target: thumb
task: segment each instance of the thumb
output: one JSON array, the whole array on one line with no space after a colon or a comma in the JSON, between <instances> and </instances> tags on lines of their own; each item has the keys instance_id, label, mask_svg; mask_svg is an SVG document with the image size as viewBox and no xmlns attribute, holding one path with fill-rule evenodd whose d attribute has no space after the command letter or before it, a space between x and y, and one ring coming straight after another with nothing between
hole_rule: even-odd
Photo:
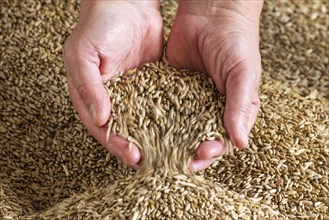
<instances>
[{"instance_id":1,"label":"thumb","mask_svg":"<svg viewBox=\"0 0 329 220\"><path fill-rule=\"evenodd\" d=\"M258 85L261 77L254 72L246 69L235 68L228 76L226 83L226 103L224 115L224 124L232 140L237 147L242 148L246 147L248 143L248 132L249 134L248 124L250 120L253 102L254 95L257 90L258 92Z\"/></svg>"},{"instance_id":2,"label":"thumb","mask_svg":"<svg viewBox=\"0 0 329 220\"><path fill-rule=\"evenodd\" d=\"M68 74L68 84L73 104L74 104L77 110L80 115L84 115L83 117L89 117L89 121L95 125L100 126L104 125L107 121L110 115L110 102L109 97L106 90L105 90L99 68L96 62L85 61L81 61L81 58L76 61L66 63Z\"/></svg>"}]
</instances>

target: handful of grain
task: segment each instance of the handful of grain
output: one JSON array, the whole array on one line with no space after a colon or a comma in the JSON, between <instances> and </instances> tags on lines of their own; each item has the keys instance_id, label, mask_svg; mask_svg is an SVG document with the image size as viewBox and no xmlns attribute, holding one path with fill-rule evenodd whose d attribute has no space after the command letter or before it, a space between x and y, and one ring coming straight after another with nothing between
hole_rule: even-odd
<instances>
[{"instance_id":1,"label":"handful of grain","mask_svg":"<svg viewBox=\"0 0 329 220\"><path fill-rule=\"evenodd\" d=\"M187 164L195 155L196 150L202 141L216 139L222 141L228 149L227 152L232 149L232 144L228 137L222 124L222 117L224 109L224 97L219 95L211 78L197 72L190 72L186 70L178 71L162 62L148 64L139 70L135 69L130 71L123 75L118 75L110 80L106 87L112 103L112 111L108 126L108 135L113 132L135 144L140 148L142 154L143 162L141 172L161 169L170 172L181 172L188 175Z\"/></svg>"},{"instance_id":2,"label":"handful of grain","mask_svg":"<svg viewBox=\"0 0 329 220\"><path fill-rule=\"evenodd\" d=\"M53 217L60 218L85 218L89 217L105 219L156 219L160 218L183 219L248 219L256 217L275 216L279 218L279 214L266 205L262 205L234 192L227 191L222 185L208 181L201 176L190 174L187 168L187 164L195 155L196 149L203 140L221 140L227 148L227 152L231 151L232 146L222 125L222 118L224 107L224 97L219 95L212 80L204 74L184 70L178 71L161 62L147 64L141 69L130 70L126 74L114 76L106 85L112 104L112 110L108 126L108 135L113 132L138 146L142 155L142 168L133 176L119 180L107 188L92 189L81 195L72 196L61 203L60 207L54 207L44 212L39 216L45 219Z\"/></svg>"},{"instance_id":3,"label":"handful of grain","mask_svg":"<svg viewBox=\"0 0 329 220\"><path fill-rule=\"evenodd\" d=\"M329 86L327 38L328 4L324 1L286 1L265 1L260 22L260 51L262 56L263 72L260 97L262 104L256 123L250 134L250 147L242 151L234 151L200 174L211 183L207 189L207 182L196 176L179 175L141 172L140 176L131 170L123 167L112 157L106 157L107 153L87 132L78 118L68 97L68 93L61 52L64 41L78 21L79 1L25 1L2 0L0 21L3 25L0 34L1 53L0 68L0 219L109 219L145 216L144 212L157 219L177 215L176 220L184 211L183 218L210 219L217 213L217 219L236 217L269 219L260 215L269 215L268 208L254 204L265 204L278 211L288 219L329 219ZM168 35L176 15L177 1L166 0L160 2L164 23L164 35ZM126 206L135 207L125 213ZM208 190L216 191L214 198ZM146 192L145 187L151 188ZM244 195L247 199L240 199Z\"/></svg>"}]
</instances>

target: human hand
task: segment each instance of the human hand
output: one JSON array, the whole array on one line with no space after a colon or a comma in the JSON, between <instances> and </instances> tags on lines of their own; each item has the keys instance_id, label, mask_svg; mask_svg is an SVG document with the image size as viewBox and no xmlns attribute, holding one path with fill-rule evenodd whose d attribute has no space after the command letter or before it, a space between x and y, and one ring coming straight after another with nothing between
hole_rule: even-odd
<instances>
[{"instance_id":1,"label":"human hand","mask_svg":"<svg viewBox=\"0 0 329 220\"><path fill-rule=\"evenodd\" d=\"M70 97L83 123L88 130L101 144L107 148L109 152L118 157L126 164L136 168L141 156L138 148L134 144L130 149L127 141L115 135L111 135L108 141L106 137L107 123L110 113L110 101L107 93L103 85L113 74L137 67L144 63L161 59L163 47L162 20L160 13L160 6L158 1L142 2L144 1L81 1L80 18L75 28L65 43L64 52L64 62L67 73L67 78Z\"/></svg>"},{"instance_id":2,"label":"human hand","mask_svg":"<svg viewBox=\"0 0 329 220\"><path fill-rule=\"evenodd\" d=\"M186 68L199 71L210 75L214 79L216 86L220 93L226 95L226 102L224 116L224 126L229 134L231 139L237 147L242 148L246 147L248 143L248 135L256 119L260 106L260 101L258 95L258 91L261 75L261 59L259 51L259 19L263 2L258 1L188 1L181 0L174 25L169 38L166 52L169 63L177 68ZM201 144L197 151L197 157L193 160L189 166L191 170L200 170L204 169L214 162L217 157L225 153L225 147L220 141L206 141Z\"/></svg>"}]
</instances>

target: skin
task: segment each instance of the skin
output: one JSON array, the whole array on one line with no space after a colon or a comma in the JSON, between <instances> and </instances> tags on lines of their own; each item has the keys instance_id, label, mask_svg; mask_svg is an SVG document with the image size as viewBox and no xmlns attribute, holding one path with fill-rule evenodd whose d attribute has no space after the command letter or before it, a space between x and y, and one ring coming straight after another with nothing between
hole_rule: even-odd
<instances>
[{"instance_id":1,"label":"skin","mask_svg":"<svg viewBox=\"0 0 329 220\"><path fill-rule=\"evenodd\" d=\"M103 82L107 81L113 74L143 65L145 63L161 59L163 46L162 20L158 1L81 1L80 17L76 27L67 40L64 47L64 63L67 74L67 78L70 97L83 123L90 133L111 153L116 156L129 166L137 169L142 160L138 147L134 145L129 150L127 141L115 135L111 135L109 141L106 140L106 123L110 115L110 100L103 86ZM248 141L247 137L255 121L260 106L258 91L261 69L258 41L259 17L263 1L185 1L181 0L176 19L168 41L166 53L169 63L177 68L187 68L208 74L213 78L220 93L225 94L227 98L224 116L224 125L236 146L242 148L246 146ZM197 155L188 166L192 172L204 169L213 163L217 158L225 153L225 147L220 141L204 141L198 148Z\"/></svg>"},{"instance_id":2,"label":"skin","mask_svg":"<svg viewBox=\"0 0 329 220\"><path fill-rule=\"evenodd\" d=\"M188 1L181 0L174 25L169 38L167 48L167 57L169 62L178 69L185 68L198 71L209 74L214 80L219 92L227 96L223 121L233 143L240 148L245 148L248 143L248 135L256 119L260 106L260 101L258 95L258 91L261 74L261 59L259 51L259 19L263 2L261 1ZM220 142L214 143L204 142L199 148L197 154L198 158L212 158L202 163L190 165L191 170L199 170L207 167L216 160L217 157L225 152L224 147ZM211 148L213 153L209 152Z\"/></svg>"}]
</instances>

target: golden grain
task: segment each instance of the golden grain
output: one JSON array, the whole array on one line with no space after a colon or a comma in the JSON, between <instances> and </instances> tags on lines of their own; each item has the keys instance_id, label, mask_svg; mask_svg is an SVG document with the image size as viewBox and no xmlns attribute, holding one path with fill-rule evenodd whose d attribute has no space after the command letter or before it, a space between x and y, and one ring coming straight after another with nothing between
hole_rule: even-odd
<instances>
[{"instance_id":1,"label":"golden grain","mask_svg":"<svg viewBox=\"0 0 329 220\"><path fill-rule=\"evenodd\" d=\"M1 46L0 79L0 219L53 219L90 219L97 218L104 219L123 218L137 212L139 217L145 215L166 218L204 219L203 213L209 219L237 218L242 219L264 219L256 216L279 211L286 219L304 218L309 219L327 219L329 215L328 201L329 187L328 179L329 137L328 70L327 31L328 4L324 1L278 1L266 1L261 20L261 41L260 48L263 59L263 80L261 88L261 111L250 137L250 147L242 151L237 150L222 158L212 166L200 174L204 179L194 176L195 182L188 181L192 177L176 173L180 178L169 178L170 172L159 173L159 178L145 179L144 183L150 182L148 188L138 182L134 171L125 168L112 157L87 133L69 100L61 53L64 41L76 23L79 11L78 1L16 1L2 0L0 11L1 26L0 41ZM167 78L164 63L151 64L139 71L141 75L158 66L155 74L137 79L141 86L135 89L140 93L148 93L138 102L145 107L150 97L158 98L152 104L153 109L149 127L153 119L160 125L165 124L164 112L159 111L163 102L165 112L170 111L168 102L177 107L180 114L172 131L188 142L188 127L184 128L185 117L194 117L193 123L204 123L199 129L218 130L217 121L208 126L206 121L216 117L210 114L204 119L197 119L190 108L203 108L195 97L207 98L209 92L188 92L206 84L189 81L189 77L178 79L175 85ZM166 39L173 22L177 6L176 1L163 1L161 6L164 19ZM182 188L182 184L176 185L175 180L199 186L199 181L216 185L216 192L211 186L200 188L190 187ZM258 209L253 207L244 209L244 204L268 204L269 208ZM127 207L141 196L145 197L145 205ZM160 203L151 199L160 196L159 201L169 204L165 214ZM124 196L125 188L129 191L135 187L142 189L130 192L133 199ZM126 96L117 96L112 104L119 105ZM199 136L199 138L221 138L213 133ZM119 83L122 73L111 79L111 83ZM224 203L230 215L226 215L220 210ZM130 70L125 79L133 78L134 70ZM167 147L174 141L168 133ZM171 126L162 126L161 130L164 134ZM154 185L160 185L161 195L156 191ZM209 208L199 212L202 203ZM147 197L145 191L153 192L154 196ZM153 79L158 76L162 76L156 84ZM138 124L139 128L145 123L142 119ZM162 92L167 87L173 87L170 91ZM190 204L190 213L184 210ZM130 98L138 98L135 92ZM191 149L195 148L199 142L195 142ZM133 89L128 83L128 92ZM246 199L240 199L239 195L244 195ZM174 157L180 154L176 149ZM142 118L149 117L140 113ZM185 103L182 99L191 99ZM179 123L180 129L174 129ZM138 146L142 144L132 141Z\"/></svg>"}]
</instances>

